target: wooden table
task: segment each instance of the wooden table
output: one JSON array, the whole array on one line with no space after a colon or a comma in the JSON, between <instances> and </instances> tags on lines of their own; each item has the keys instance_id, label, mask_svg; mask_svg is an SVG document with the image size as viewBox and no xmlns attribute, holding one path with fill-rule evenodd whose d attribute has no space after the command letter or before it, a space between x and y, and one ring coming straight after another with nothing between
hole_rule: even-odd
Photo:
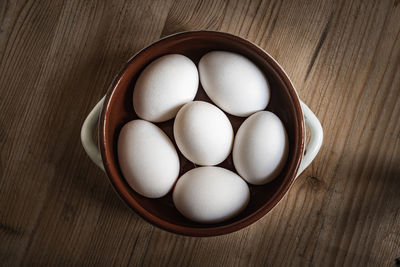
<instances>
[{"instance_id":1,"label":"wooden table","mask_svg":"<svg viewBox=\"0 0 400 267\"><path fill-rule=\"evenodd\" d=\"M181 0L131 1L32 1L2 1L0 8L0 266L28 265L161 266L378 266L395 266L400 264L400 1L294 1L185 1ZM255 224L236 233L212 238L193 238L174 235L154 227L129 210L117 197L103 173L87 157L80 144L80 129L85 117L98 100L104 95L112 79L131 55L159 38L176 32L196 29L221 30L241 36L259 45L275 57L288 73L302 98L321 120L325 133L324 144L315 161L300 177L275 209Z\"/></svg>"}]
</instances>

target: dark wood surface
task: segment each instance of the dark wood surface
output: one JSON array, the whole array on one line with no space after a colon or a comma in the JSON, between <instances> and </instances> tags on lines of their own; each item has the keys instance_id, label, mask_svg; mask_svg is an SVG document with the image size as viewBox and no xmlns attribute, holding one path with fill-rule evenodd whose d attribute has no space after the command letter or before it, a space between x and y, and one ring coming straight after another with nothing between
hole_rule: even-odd
<instances>
[{"instance_id":1,"label":"dark wood surface","mask_svg":"<svg viewBox=\"0 0 400 267\"><path fill-rule=\"evenodd\" d=\"M163 266L395 266L400 264L400 1L244 1L187 1L177 0L135 1L48 1L5 1L0 1L0 266L28 265ZM288 73L302 98L321 120L325 133L324 144L315 161L296 181L287 195L272 212L253 225L233 234L210 238L194 238L175 235L155 228L130 211L118 198L105 176L86 156L80 144L80 128L89 111L105 93L111 81L131 55L161 37L175 32L197 29L221 30L238 35L258 44L276 58Z\"/></svg>"}]
</instances>

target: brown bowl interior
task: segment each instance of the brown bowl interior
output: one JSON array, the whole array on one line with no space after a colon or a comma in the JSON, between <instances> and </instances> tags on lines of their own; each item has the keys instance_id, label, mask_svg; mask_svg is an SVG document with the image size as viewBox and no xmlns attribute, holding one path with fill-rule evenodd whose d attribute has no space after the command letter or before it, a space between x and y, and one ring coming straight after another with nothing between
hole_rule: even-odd
<instances>
[{"instance_id":1,"label":"brown bowl interior","mask_svg":"<svg viewBox=\"0 0 400 267\"><path fill-rule=\"evenodd\" d=\"M303 149L303 118L298 99L290 81L273 59L255 45L239 37L219 32L200 31L181 33L163 39L153 44L141 51L130 60L114 82L107 94L100 120L99 135L101 152L107 174L116 191L126 203L146 220L166 230L181 234L195 236L210 236L224 234L238 230L259 219L275 206L284 195L293 181L300 162ZM173 205L171 191L167 196L157 199L151 199L143 197L131 189L123 178L119 167L116 148L117 141L120 130L125 123L138 118L134 111L132 97L135 82L143 69L156 58L168 54L175 53L182 54L190 58L197 65L201 56L212 50L222 50L240 53L255 62L264 72L270 82L271 92L271 98L267 110L272 111L280 117L284 124L288 133L289 141L289 156L283 171L273 182L260 186L254 186L250 185L251 199L246 209L239 215L232 219L221 223L210 225L196 223L187 219L180 214ZM196 166L186 159L177 148L180 158L180 176ZM174 142L173 131L173 120L157 124ZM227 114L231 122L235 132L245 119ZM195 99L211 102L200 85ZM230 155L220 166L236 172Z\"/></svg>"}]
</instances>

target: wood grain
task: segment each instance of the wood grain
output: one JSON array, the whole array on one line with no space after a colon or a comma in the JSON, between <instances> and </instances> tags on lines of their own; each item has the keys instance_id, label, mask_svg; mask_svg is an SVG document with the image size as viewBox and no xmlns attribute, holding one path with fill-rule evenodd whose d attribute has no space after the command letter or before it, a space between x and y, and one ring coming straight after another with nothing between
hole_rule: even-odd
<instances>
[{"instance_id":1,"label":"wood grain","mask_svg":"<svg viewBox=\"0 0 400 267\"><path fill-rule=\"evenodd\" d=\"M400 1L253 1L249 0L211 1L158 0L154 1L48 1L5 1L0 1L0 266L32 265L63 265L198 266L393 266L400 265L400 110ZM179 31L196 29L221 30L241 36L255 42L271 54L287 71L302 98L321 120L325 133L324 144L317 158L295 183L287 195L272 212L250 227L229 235L210 238L193 238L174 235L151 226L129 210L116 196L103 173L92 164L81 147L79 138L80 128L86 115L106 91L112 79L126 60L138 50L163 36Z\"/></svg>"}]
</instances>

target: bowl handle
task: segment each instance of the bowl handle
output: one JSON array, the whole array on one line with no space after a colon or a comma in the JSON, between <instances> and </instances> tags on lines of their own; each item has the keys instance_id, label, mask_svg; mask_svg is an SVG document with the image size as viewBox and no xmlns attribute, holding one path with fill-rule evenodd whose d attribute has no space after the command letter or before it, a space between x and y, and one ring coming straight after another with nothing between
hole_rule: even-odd
<instances>
[{"instance_id":1,"label":"bowl handle","mask_svg":"<svg viewBox=\"0 0 400 267\"><path fill-rule=\"evenodd\" d=\"M306 125L307 125L310 131L310 140L304 151L303 157L299 168L297 173L296 178L309 166L314 159L318 153L321 147L323 140L323 130L320 122L316 116L304 102L300 101L300 102Z\"/></svg>"},{"instance_id":2,"label":"bowl handle","mask_svg":"<svg viewBox=\"0 0 400 267\"><path fill-rule=\"evenodd\" d=\"M100 151L93 137L93 133L98 123L99 117L103 104L105 97L103 97L95 106L89 114L85 120L82 126L81 133L81 140L83 147L90 158L99 168L105 171L101 156Z\"/></svg>"}]
</instances>

